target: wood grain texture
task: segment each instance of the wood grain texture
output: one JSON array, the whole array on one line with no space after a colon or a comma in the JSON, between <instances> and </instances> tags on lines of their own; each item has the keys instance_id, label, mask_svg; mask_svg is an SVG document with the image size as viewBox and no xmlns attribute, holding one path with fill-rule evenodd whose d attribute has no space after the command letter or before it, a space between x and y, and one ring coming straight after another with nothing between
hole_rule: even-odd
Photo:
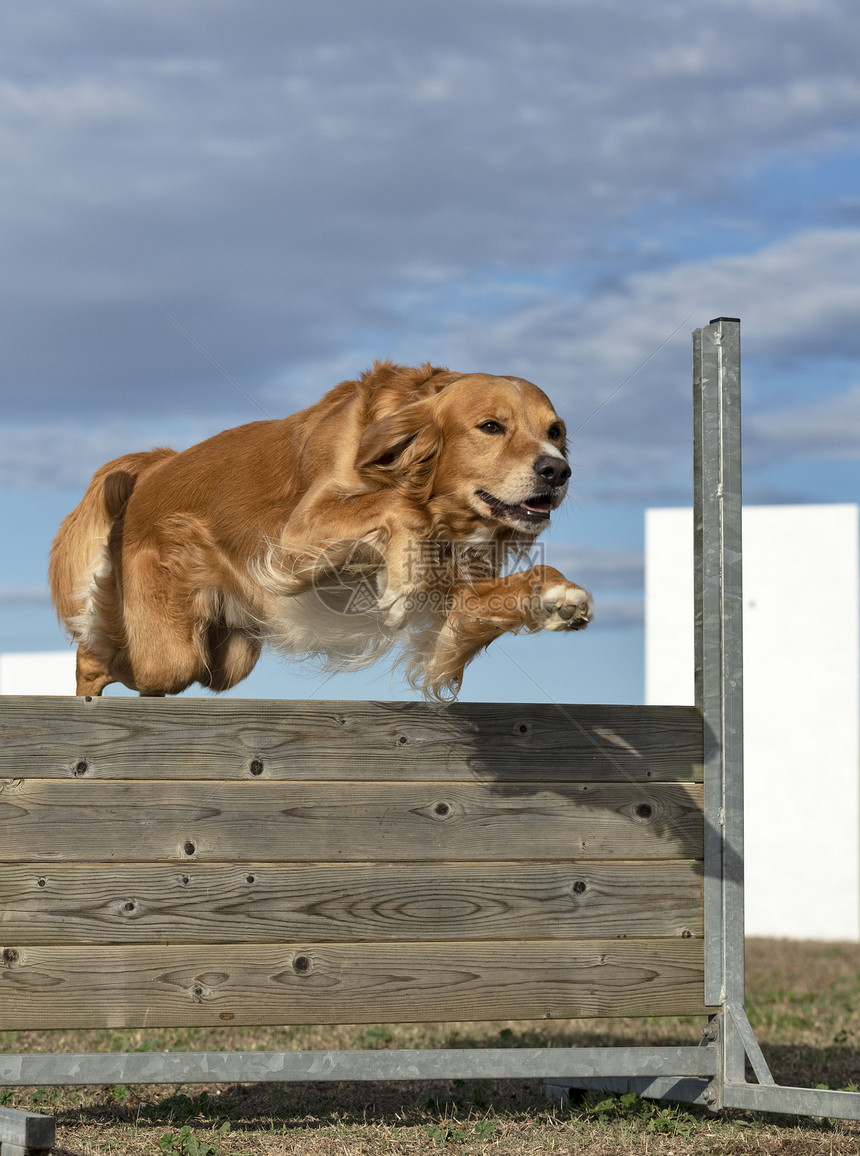
<instances>
[{"instance_id":1,"label":"wood grain texture","mask_svg":"<svg viewBox=\"0 0 860 1156\"><path fill-rule=\"evenodd\" d=\"M691 708L510 706L506 704L316 703L6 697L0 701L0 917L6 945L0 955L0 1028L29 1028L420 1021L703 1013L702 883L702 718Z\"/></svg>"},{"instance_id":2,"label":"wood grain texture","mask_svg":"<svg viewBox=\"0 0 860 1156\"><path fill-rule=\"evenodd\" d=\"M282 945L266 946L30 948L4 952L0 972L0 1022L12 1029L318 1023L356 1023L703 1014L703 940L553 942L430 944Z\"/></svg>"},{"instance_id":3,"label":"wood grain texture","mask_svg":"<svg viewBox=\"0 0 860 1156\"><path fill-rule=\"evenodd\" d=\"M266 782L246 783L85 781L5 780L0 788L0 860L12 863L167 861L237 862L253 859L280 861L566 859L693 859L702 857L702 788L699 784L553 783L549 785L409 782L347 783Z\"/></svg>"},{"instance_id":4,"label":"wood grain texture","mask_svg":"<svg viewBox=\"0 0 860 1156\"><path fill-rule=\"evenodd\" d=\"M280 865L258 862L233 865L192 865L184 869L159 864L55 865L48 867L5 867L0 874L0 924L5 942L16 945L155 944L286 942L304 939L321 942L412 940L416 941L692 937L703 935L701 862L596 863L391 864L384 863Z\"/></svg>"},{"instance_id":5,"label":"wood grain texture","mask_svg":"<svg viewBox=\"0 0 860 1156\"><path fill-rule=\"evenodd\" d=\"M3 696L0 700L0 775L11 777L169 778L236 779L360 779L505 780L701 781L703 758L702 716L692 707L326 702L208 699L154 699Z\"/></svg>"}]
</instances>

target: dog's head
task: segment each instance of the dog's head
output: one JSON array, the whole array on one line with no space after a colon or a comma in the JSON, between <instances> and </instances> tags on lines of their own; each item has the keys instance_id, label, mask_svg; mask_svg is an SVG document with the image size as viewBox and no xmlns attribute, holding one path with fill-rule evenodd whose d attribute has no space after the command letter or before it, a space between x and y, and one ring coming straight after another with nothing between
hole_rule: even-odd
<instances>
[{"instance_id":1,"label":"dog's head","mask_svg":"<svg viewBox=\"0 0 860 1156\"><path fill-rule=\"evenodd\" d=\"M358 472L409 492L424 503L432 501L438 511L461 517L467 510L473 520L491 533L504 529L519 535L540 533L565 496L569 477L565 427L545 393L525 379L477 373L459 376L438 393L408 405L367 427L361 439L355 465Z\"/></svg>"}]
</instances>

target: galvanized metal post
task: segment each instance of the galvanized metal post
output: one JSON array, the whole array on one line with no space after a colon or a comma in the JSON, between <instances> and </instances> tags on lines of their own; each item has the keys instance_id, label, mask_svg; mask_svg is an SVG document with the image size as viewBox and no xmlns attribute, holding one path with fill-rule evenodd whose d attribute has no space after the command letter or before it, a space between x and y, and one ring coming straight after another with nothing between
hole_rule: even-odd
<instances>
[{"instance_id":1,"label":"galvanized metal post","mask_svg":"<svg viewBox=\"0 0 860 1156\"><path fill-rule=\"evenodd\" d=\"M705 1002L712 1006L743 1008L744 1002L742 579L741 551L740 320L720 317L694 333L694 507L696 579L696 698L703 715L705 731L705 903L706 955ZM744 1081L745 1050L728 1017L723 1015L719 1033L720 1060L715 1099L719 1102L722 1083Z\"/></svg>"},{"instance_id":2,"label":"galvanized metal post","mask_svg":"<svg viewBox=\"0 0 860 1156\"><path fill-rule=\"evenodd\" d=\"M715 1108L726 1107L860 1119L860 1093L776 1086L747 1017L745 1009L743 827L742 524L740 396L740 322L734 318L718 318L693 334L695 531L696 701L703 714L705 742L705 1003L721 1009L711 1039L717 1054L716 1075L703 1099ZM758 1083L746 1083L746 1060L751 1064Z\"/></svg>"}]
</instances>

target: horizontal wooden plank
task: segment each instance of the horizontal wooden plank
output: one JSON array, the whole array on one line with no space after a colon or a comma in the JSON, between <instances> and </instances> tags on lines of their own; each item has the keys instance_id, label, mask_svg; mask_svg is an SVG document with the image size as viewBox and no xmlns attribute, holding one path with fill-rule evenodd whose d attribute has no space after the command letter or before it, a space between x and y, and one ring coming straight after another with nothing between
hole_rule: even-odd
<instances>
[{"instance_id":1,"label":"horizontal wooden plank","mask_svg":"<svg viewBox=\"0 0 860 1156\"><path fill-rule=\"evenodd\" d=\"M286 942L303 939L321 942L411 940L430 941L463 940L697 937L703 935L701 862L669 861L634 863L498 863L489 865L409 864L312 864L283 866L267 863L178 867L156 864L55 865L44 870L21 866L0 868L0 924L5 939L18 945Z\"/></svg>"},{"instance_id":2,"label":"horizontal wooden plank","mask_svg":"<svg viewBox=\"0 0 860 1156\"><path fill-rule=\"evenodd\" d=\"M154 699L3 696L0 700L0 774L13 777L184 778L366 779L584 780L701 781L703 758L702 718L693 707L592 706L539 704L308 702L220 699Z\"/></svg>"},{"instance_id":3,"label":"horizontal wooden plank","mask_svg":"<svg viewBox=\"0 0 860 1156\"><path fill-rule=\"evenodd\" d=\"M696 859L702 857L702 788L699 784L557 783L548 785L459 783L342 783L270 782L242 783L16 780L0 782L0 862L248 861L383 860Z\"/></svg>"},{"instance_id":4,"label":"horizontal wooden plank","mask_svg":"<svg viewBox=\"0 0 860 1156\"><path fill-rule=\"evenodd\" d=\"M503 944L373 944L173 947L6 948L0 966L0 1028L11 1029L321 1023L356 1023L703 1014L703 940L522 941Z\"/></svg>"}]
</instances>

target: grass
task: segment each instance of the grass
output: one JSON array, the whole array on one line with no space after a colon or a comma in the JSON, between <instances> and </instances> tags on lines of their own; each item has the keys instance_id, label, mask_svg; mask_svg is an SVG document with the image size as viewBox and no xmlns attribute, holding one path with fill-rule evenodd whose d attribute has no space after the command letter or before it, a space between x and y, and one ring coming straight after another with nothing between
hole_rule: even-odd
<instances>
[{"instance_id":1,"label":"grass","mask_svg":"<svg viewBox=\"0 0 860 1156\"><path fill-rule=\"evenodd\" d=\"M540 1081L450 1081L397 1084L319 1084L31 1088L0 1090L0 1103L55 1115L58 1129L57 1156L282 1156L406 1156L441 1153L535 1156L550 1153L596 1156L727 1156L746 1152L787 1156L860 1154L860 1123L801 1119L732 1112L718 1114L624 1096L590 1095L568 1106L547 1103ZM748 1012L775 1077L779 1083L854 1089L860 1081L860 946L753 940L748 945ZM0 1033L0 1051L181 1050L398 1047L677 1044L698 1042L702 1020L689 1019L410 1025L324 1028Z\"/></svg>"}]
</instances>

